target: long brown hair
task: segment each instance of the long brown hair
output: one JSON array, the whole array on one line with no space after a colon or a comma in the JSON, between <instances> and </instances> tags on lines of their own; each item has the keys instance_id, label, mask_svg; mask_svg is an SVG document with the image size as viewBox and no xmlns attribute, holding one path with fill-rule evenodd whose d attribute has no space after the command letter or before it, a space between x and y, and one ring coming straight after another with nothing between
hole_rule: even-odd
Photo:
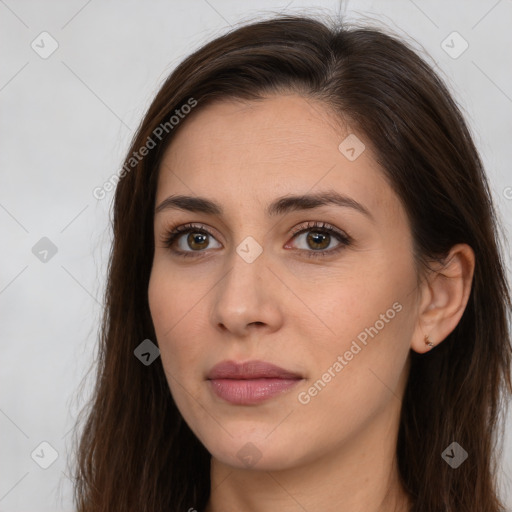
<instances>
[{"instance_id":1,"label":"long brown hair","mask_svg":"<svg viewBox=\"0 0 512 512\"><path fill-rule=\"evenodd\" d=\"M416 260L424 270L430 260L442 259L455 243L467 243L474 249L476 264L469 302L457 327L437 348L423 355L411 351L410 375L402 404L397 450L400 478L413 500L415 512L501 512L504 508L497 493L497 447L500 413L506 409L512 389L510 373L512 348L508 320L511 303L500 247L500 229L484 170L461 111L434 70L399 38L374 28L347 28L340 22L329 22L303 16L277 16L241 26L208 43L184 60L165 81L135 134L116 187L113 214L113 242L110 254L94 390L89 406L81 412L86 419L76 446L75 497L78 512L141 512L203 510L210 494L210 455L187 426L172 399L160 358L147 367L134 356L134 350L145 338L157 342L149 310L147 293L154 249L153 228L156 185L162 155L181 126L203 106L218 99L233 98L256 100L270 94L295 93L321 102L370 141L386 177L406 209L412 230ZM441 454L455 440L468 454L468 459L455 470L442 459ZM179 110L179 121L168 121ZM142 146L152 147L140 155Z\"/></svg>"}]
</instances>

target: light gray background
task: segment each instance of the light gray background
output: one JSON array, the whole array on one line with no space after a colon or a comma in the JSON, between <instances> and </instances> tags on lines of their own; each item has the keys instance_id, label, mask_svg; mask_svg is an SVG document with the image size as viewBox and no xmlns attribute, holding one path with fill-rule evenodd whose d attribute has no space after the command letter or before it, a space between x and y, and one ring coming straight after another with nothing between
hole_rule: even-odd
<instances>
[{"instance_id":1,"label":"light gray background","mask_svg":"<svg viewBox=\"0 0 512 512\"><path fill-rule=\"evenodd\" d=\"M110 238L108 215L113 193L98 202L91 192L118 171L132 135L160 84L177 63L203 42L219 35L240 21L269 11L342 13L349 19L369 19L386 25L405 38L413 38L416 49L429 54L464 109L487 168L497 206L510 234L512 213L511 132L512 94L511 60L512 36L512 1L351 0L340 6L338 2L258 1L243 4L234 0L150 1L30 1L0 0L0 104L0 219L2 246L0 261L1 394L0 399L0 512L73 510L66 458L70 457L71 428L77 412L89 395L92 375L80 397L77 389L94 356ZM508 432L500 477L502 494L512 511L512 437ZM455 30L470 44L467 50L455 60L440 45ZM39 34L47 30L60 46L45 60L30 47L33 40L42 47ZM50 238L58 252L44 264L31 250L42 237ZM41 462L51 452L37 447L46 440L60 455L48 469L43 469L30 457L35 448Z\"/></svg>"}]
</instances>

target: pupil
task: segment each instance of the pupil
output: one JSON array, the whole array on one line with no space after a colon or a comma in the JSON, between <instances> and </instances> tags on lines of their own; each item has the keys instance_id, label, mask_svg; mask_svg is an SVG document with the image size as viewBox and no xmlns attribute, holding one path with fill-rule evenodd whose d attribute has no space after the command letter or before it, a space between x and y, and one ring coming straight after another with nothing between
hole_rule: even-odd
<instances>
[{"instance_id":1,"label":"pupil","mask_svg":"<svg viewBox=\"0 0 512 512\"><path fill-rule=\"evenodd\" d=\"M196 243L197 240L202 238L202 242L197 243L201 246L198 248L202 248L202 246L206 241L206 235L202 233L190 233L188 237L189 246L193 247Z\"/></svg>"},{"instance_id":2,"label":"pupil","mask_svg":"<svg viewBox=\"0 0 512 512\"><path fill-rule=\"evenodd\" d=\"M194 245L198 245L202 247L206 242L206 235L201 233L190 233L188 237L188 241L191 247ZM312 232L308 237L308 241L312 241L313 245L316 246L320 245L328 239L328 235L321 233L316 232Z\"/></svg>"},{"instance_id":3,"label":"pupil","mask_svg":"<svg viewBox=\"0 0 512 512\"><path fill-rule=\"evenodd\" d=\"M328 235L316 232L311 232L313 233L308 236L308 241L311 239L314 245L318 245L322 243L322 241L328 240ZM325 247L320 247L321 249Z\"/></svg>"}]
</instances>

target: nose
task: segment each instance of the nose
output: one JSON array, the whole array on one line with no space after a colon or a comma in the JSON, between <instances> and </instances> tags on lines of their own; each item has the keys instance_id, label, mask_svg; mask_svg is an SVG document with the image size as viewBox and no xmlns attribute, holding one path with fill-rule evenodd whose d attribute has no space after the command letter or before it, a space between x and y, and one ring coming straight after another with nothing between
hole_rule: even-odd
<instances>
[{"instance_id":1,"label":"nose","mask_svg":"<svg viewBox=\"0 0 512 512\"><path fill-rule=\"evenodd\" d=\"M283 299L280 295L285 292L285 288L268 267L268 263L264 250L257 259L249 263L242 258L238 253L234 252L228 263L229 270L223 276L216 287L213 296L212 314L211 316L214 327L234 336L244 338L250 336L252 331L263 330L267 333L273 332L280 328L283 319L282 310Z\"/></svg>"}]
</instances>

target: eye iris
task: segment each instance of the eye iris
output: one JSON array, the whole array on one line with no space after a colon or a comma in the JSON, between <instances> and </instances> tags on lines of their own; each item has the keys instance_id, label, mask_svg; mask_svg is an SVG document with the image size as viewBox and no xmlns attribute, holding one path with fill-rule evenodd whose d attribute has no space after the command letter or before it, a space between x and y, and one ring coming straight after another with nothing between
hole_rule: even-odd
<instances>
[{"instance_id":1,"label":"eye iris","mask_svg":"<svg viewBox=\"0 0 512 512\"><path fill-rule=\"evenodd\" d=\"M318 249L325 249L329 244L330 239L330 235L318 232L316 232L312 231L307 237L308 244L311 240L315 247L311 247L313 248ZM321 244L327 240L328 243L325 246L321 247L317 247L317 245Z\"/></svg>"},{"instance_id":2,"label":"eye iris","mask_svg":"<svg viewBox=\"0 0 512 512\"><path fill-rule=\"evenodd\" d=\"M203 249L206 244L207 246L207 235L203 233L191 232L188 234L187 241L188 245L193 249ZM200 246L199 247L195 247L197 239L201 240L198 242Z\"/></svg>"}]
</instances>

